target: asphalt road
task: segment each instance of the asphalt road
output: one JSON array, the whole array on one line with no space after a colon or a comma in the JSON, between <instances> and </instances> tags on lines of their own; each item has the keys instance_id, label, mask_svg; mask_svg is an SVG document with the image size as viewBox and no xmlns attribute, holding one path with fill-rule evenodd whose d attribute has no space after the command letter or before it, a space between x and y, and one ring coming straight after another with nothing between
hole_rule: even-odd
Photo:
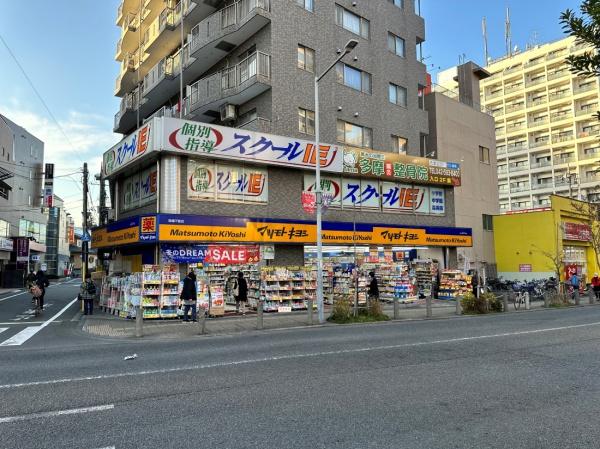
<instances>
[{"instance_id":1,"label":"asphalt road","mask_svg":"<svg viewBox=\"0 0 600 449\"><path fill-rule=\"evenodd\" d=\"M124 341L93 338L78 332L78 323L66 319L48 326L20 346L0 347L0 448L9 448L345 448L597 448L600 437L598 422L600 307L583 308L506 314L501 316L258 332L236 336L199 337L183 341ZM134 354L139 357L126 361L123 357Z\"/></svg>"}]
</instances>

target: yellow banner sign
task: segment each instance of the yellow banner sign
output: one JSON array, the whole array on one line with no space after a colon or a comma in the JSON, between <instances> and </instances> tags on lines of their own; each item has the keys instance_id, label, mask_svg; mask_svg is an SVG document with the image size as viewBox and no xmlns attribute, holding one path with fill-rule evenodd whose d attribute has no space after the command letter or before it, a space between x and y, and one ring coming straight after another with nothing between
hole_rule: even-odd
<instances>
[{"instance_id":1,"label":"yellow banner sign","mask_svg":"<svg viewBox=\"0 0 600 449\"><path fill-rule=\"evenodd\" d=\"M136 227L132 227L109 232L106 228L95 229L92 233L92 240L91 244L92 248L98 248L121 245L139 242L139 228L137 225Z\"/></svg>"}]
</instances>

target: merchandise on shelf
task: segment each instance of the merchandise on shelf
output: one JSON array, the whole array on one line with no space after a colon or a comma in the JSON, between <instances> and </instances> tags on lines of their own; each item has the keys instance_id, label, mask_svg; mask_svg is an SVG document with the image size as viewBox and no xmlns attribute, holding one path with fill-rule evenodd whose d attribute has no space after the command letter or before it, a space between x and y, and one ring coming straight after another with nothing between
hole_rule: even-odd
<instances>
[{"instance_id":1,"label":"merchandise on shelf","mask_svg":"<svg viewBox=\"0 0 600 449\"><path fill-rule=\"evenodd\" d=\"M160 314L161 318L176 318L178 315L178 309L180 304L179 293L179 281L180 275L177 269L176 265L164 266L161 276L161 281Z\"/></svg>"},{"instance_id":2,"label":"merchandise on shelf","mask_svg":"<svg viewBox=\"0 0 600 449\"><path fill-rule=\"evenodd\" d=\"M266 267L261 270L260 286L255 278L251 278L251 297L253 300L252 305L256 305L257 295L261 296L264 302L263 307L264 312L290 312L293 310L307 309L306 299L315 299L316 295L316 278L310 268L300 267L278 267L276 268Z\"/></svg>"},{"instance_id":3,"label":"merchandise on shelf","mask_svg":"<svg viewBox=\"0 0 600 449\"><path fill-rule=\"evenodd\" d=\"M472 291L472 276L463 274L460 270L442 270L440 284L438 291L438 299L454 299L463 295L468 292Z\"/></svg>"}]
</instances>

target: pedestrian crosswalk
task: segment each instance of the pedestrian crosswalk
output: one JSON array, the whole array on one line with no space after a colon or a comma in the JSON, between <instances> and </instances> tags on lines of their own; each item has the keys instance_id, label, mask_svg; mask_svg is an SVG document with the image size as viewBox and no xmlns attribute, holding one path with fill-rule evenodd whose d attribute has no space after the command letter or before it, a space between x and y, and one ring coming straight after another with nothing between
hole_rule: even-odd
<instances>
[{"instance_id":1,"label":"pedestrian crosswalk","mask_svg":"<svg viewBox=\"0 0 600 449\"><path fill-rule=\"evenodd\" d=\"M0 343L0 347L9 346L19 346L28 340L36 334L42 329L42 326L29 326L13 335Z\"/></svg>"}]
</instances>

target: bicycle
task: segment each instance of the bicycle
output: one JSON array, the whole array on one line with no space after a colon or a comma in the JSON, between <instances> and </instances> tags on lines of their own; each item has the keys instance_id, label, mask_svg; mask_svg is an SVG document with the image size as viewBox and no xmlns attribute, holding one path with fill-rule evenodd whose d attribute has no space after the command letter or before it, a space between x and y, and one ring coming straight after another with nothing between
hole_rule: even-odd
<instances>
[{"instance_id":1,"label":"bicycle","mask_svg":"<svg viewBox=\"0 0 600 449\"><path fill-rule=\"evenodd\" d=\"M529 293L526 291L520 290L515 292L514 298L513 305L516 311L520 310L521 304L526 304L529 300Z\"/></svg>"},{"instance_id":2,"label":"bicycle","mask_svg":"<svg viewBox=\"0 0 600 449\"><path fill-rule=\"evenodd\" d=\"M42 312L42 310L40 304L40 299L42 294L42 290L36 285L35 285L29 290L32 294L32 299L34 306L34 314L37 318Z\"/></svg>"}]
</instances>

